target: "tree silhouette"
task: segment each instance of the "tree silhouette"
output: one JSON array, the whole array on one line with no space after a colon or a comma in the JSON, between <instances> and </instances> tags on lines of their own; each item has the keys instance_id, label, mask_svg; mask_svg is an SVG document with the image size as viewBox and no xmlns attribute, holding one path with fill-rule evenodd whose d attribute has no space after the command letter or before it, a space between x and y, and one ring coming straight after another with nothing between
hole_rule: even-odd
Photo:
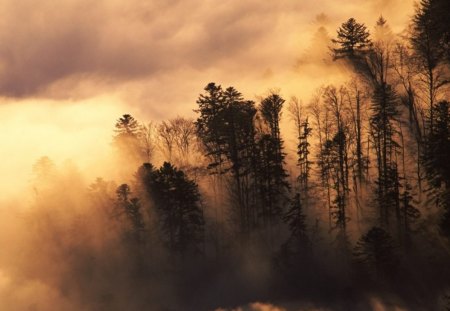
<instances>
[{"instance_id":1,"label":"tree silhouette","mask_svg":"<svg viewBox=\"0 0 450 311\"><path fill-rule=\"evenodd\" d=\"M154 154L156 143L156 132L157 130L155 126L151 121L147 124L141 125L138 134L138 136L143 154L145 155L145 160L146 162L150 162Z\"/></svg>"},{"instance_id":2,"label":"tree silhouette","mask_svg":"<svg viewBox=\"0 0 450 311\"><path fill-rule=\"evenodd\" d=\"M312 129L309 123L308 117L301 123L301 130L299 138L298 136L297 157L298 155L297 165L299 166L300 172L298 179L300 187L300 190L303 194L306 204L309 190L309 183L311 167L313 163L310 159L309 155L310 153L310 144L309 140L311 135Z\"/></svg>"},{"instance_id":3,"label":"tree silhouette","mask_svg":"<svg viewBox=\"0 0 450 311\"><path fill-rule=\"evenodd\" d=\"M307 234L306 216L304 215L303 208L300 198L300 194L296 193L294 197L291 200L289 208L287 212L283 216L283 220L288 226L290 231L290 235L288 241L287 240L288 247L293 247L296 252L307 251L310 246L310 241Z\"/></svg>"},{"instance_id":4,"label":"tree silhouette","mask_svg":"<svg viewBox=\"0 0 450 311\"><path fill-rule=\"evenodd\" d=\"M237 217L239 230L243 233L248 234L255 223L256 209L251 201L253 185L250 176L255 169L254 159L255 149L255 130L253 121L256 114L254 102L244 100L241 94L231 86L225 90L211 82L205 89L206 94L201 94L198 100L199 109L197 110L200 114L196 122L197 134L203 145L210 160L207 168L214 174L223 174L230 173L233 179L230 195L236 199L232 201Z\"/></svg>"},{"instance_id":5,"label":"tree silhouette","mask_svg":"<svg viewBox=\"0 0 450 311\"><path fill-rule=\"evenodd\" d=\"M338 58L346 56L354 56L356 51L363 51L370 46L371 43L369 39L370 34L364 24L359 23L358 24L354 18L350 18L341 25L337 31L337 38L332 40L332 42L339 45L339 48L333 49L335 58Z\"/></svg>"},{"instance_id":6,"label":"tree silhouette","mask_svg":"<svg viewBox=\"0 0 450 311\"><path fill-rule=\"evenodd\" d=\"M373 227L364 235L358 241L354 250L354 255L357 262L364 265L374 274L376 278L393 276L398 265L398 261L394 244L392 238L385 230L378 227Z\"/></svg>"},{"instance_id":7,"label":"tree silhouette","mask_svg":"<svg viewBox=\"0 0 450 311\"><path fill-rule=\"evenodd\" d=\"M262 195L263 215L263 222L273 224L277 217L281 216L282 206L286 197L286 191L290 188L285 178L288 176L283 166L285 155L283 151L283 142L281 138L279 126L284 99L276 93L272 93L267 97L262 100L259 109L265 123L269 129L269 133L263 133L258 140L259 155L255 160L259 162L258 165L260 169L258 175L260 187L260 192Z\"/></svg>"},{"instance_id":8,"label":"tree silhouette","mask_svg":"<svg viewBox=\"0 0 450 311\"><path fill-rule=\"evenodd\" d=\"M378 175L376 183L377 185L377 198L380 214L380 219L384 225L388 225L391 211L399 208L398 187L399 182L398 177L397 165L394 155L399 146L393 138L396 131L394 123L398 115L397 105L398 103L395 91L388 85L383 83L374 90L373 100L371 107L371 111L370 124L372 128L373 143L376 151Z\"/></svg>"},{"instance_id":9,"label":"tree silhouette","mask_svg":"<svg viewBox=\"0 0 450 311\"><path fill-rule=\"evenodd\" d=\"M123 184L118 187L116 191L117 199L116 199L118 207L121 209L121 214L124 214L130 224L130 228L127 234L132 240L139 244L144 243L145 224L142 216L140 203L138 198L134 197L130 198L131 192L130 188L127 184Z\"/></svg>"},{"instance_id":10,"label":"tree silhouette","mask_svg":"<svg viewBox=\"0 0 450 311\"><path fill-rule=\"evenodd\" d=\"M444 60L444 53L448 53L445 47L444 41L448 43L449 37L445 38L445 33L449 33L448 29L445 30L441 28L443 22L437 17L442 13L438 11L438 1L432 0L422 0L419 5L413 18L413 29L410 40L415 52L417 66L421 77L418 81L425 89L428 106L429 121L427 130L432 132L434 125L434 114L435 104L441 89L450 82L445 76L441 65ZM448 11L446 21L447 25L449 16Z\"/></svg>"},{"instance_id":11,"label":"tree silhouette","mask_svg":"<svg viewBox=\"0 0 450 311\"><path fill-rule=\"evenodd\" d=\"M168 162L164 162L161 168L155 170L152 165L147 163L140 167L138 171L137 176L149 194L154 203L158 217L161 231L161 238L164 244L173 252L183 255L189 252L201 252L201 244L203 241L204 219L200 204L200 195L197 184L193 181L187 178L183 171L180 171Z\"/></svg>"},{"instance_id":12,"label":"tree silhouette","mask_svg":"<svg viewBox=\"0 0 450 311\"><path fill-rule=\"evenodd\" d=\"M346 209L348 204L348 194L349 188L348 183L349 177L347 148L348 142L348 130L346 124L347 123L344 117L344 95L345 91L342 87L339 91L332 85L325 88L323 94L324 101L328 106L334 117L336 131L331 139L326 140L322 152L321 159L327 161L322 164L323 174L330 176L333 181L333 187L335 191L335 197L333 201L335 210L332 214L336 220L336 224L345 236L346 230L346 224L348 220Z\"/></svg>"},{"instance_id":13,"label":"tree silhouette","mask_svg":"<svg viewBox=\"0 0 450 311\"><path fill-rule=\"evenodd\" d=\"M118 119L115 125L115 130L114 143L119 150L127 159L136 162L141 162L144 156L145 156L141 147L141 143L139 139L141 127L136 119L129 114L125 114Z\"/></svg>"},{"instance_id":14,"label":"tree silhouette","mask_svg":"<svg viewBox=\"0 0 450 311\"><path fill-rule=\"evenodd\" d=\"M440 101L436 108L434 131L428 134L426 138L426 147L424 150L423 160L427 178L432 186L433 193L431 194L435 197L437 205L441 207L443 214L440 227L443 234L450 236L450 163L449 159L450 151L450 103L447 101Z\"/></svg>"}]
</instances>

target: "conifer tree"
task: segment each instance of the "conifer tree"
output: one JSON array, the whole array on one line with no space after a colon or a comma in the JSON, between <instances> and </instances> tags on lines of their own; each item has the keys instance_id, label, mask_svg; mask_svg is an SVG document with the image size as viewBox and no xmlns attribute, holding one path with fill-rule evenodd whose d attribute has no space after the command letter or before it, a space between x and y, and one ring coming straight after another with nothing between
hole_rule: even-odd
<instances>
[{"instance_id":1,"label":"conifer tree","mask_svg":"<svg viewBox=\"0 0 450 311\"><path fill-rule=\"evenodd\" d=\"M429 133L426 139L426 146L424 150L423 160L427 178L432 186L432 191L431 195L435 198L437 204L441 209L442 216L440 225L441 231L445 235L450 236L450 165L449 157L450 153L450 103L447 101L440 101L436 108L434 131Z\"/></svg>"},{"instance_id":2,"label":"conifer tree","mask_svg":"<svg viewBox=\"0 0 450 311\"><path fill-rule=\"evenodd\" d=\"M131 193L130 187L126 184L122 184L116 189L117 201L118 206L121 210L121 214L125 215L126 218L129 223L130 230L126 233L133 241L140 244L144 242L145 225L141 211L140 203L138 198L134 197L130 197Z\"/></svg>"},{"instance_id":3,"label":"conifer tree","mask_svg":"<svg viewBox=\"0 0 450 311\"><path fill-rule=\"evenodd\" d=\"M259 109L265 123L269 129L269 133L262 134L258 141L259 153L255 160L259 162L258 166L260 170L257 176L260 187L259 191L262 195L263 217L263 221L267 224L267 220L271 225L277 218L281 216L282 206L286 199L286 192L290 188L286 180L287 174L284 168L284 161L285 155L283 151L283 142L281 138L279 125L281 116L282 108L285 101L277 94L273 93L262 100Z\"/></svg>"},{"instance_id":4,"label":"conifer tree","mask_svg":"<svg viewBox=\"0 0 450 311\"><path fill-rule=\"evenodd\" d=\"M357 262L363 265L373 273L376 278L382 278L391 277L395 272L398 265L398 259L396 253L396 248L392 239L388 232L381 228L377 227L373 227L364 235L359 239L354 250L354 255Z\"/></svg>"},{"instance_id":5,"label":"conifer tree","mask_svg":"<svg viewBox=\"0 0 450 311\"><path fill-rule=\"evenodd\" d=\"M208 167L213 174L230 174L232 179L230 196L234 198L232 203L237 219L239 230L245 235L250 232L255 223L256 209L252 194L254 187L252 175L255 171L254 155L256 146L254 120L256 113L254 102L243 99L242 94L232 87L223 90L220 86L211 83L205 88L206 94L201 94L198 100L199 109L197 110L200 114L196 122L197 134L203 145L210 160Z\"/></svg>"},{"instance_id":6,"label":"conifer tree","mask_svg":"<svg viewBox=\"0 0 450 311\"><path fill-rule=\"evenodd\" d=\"M129 114L125 114L120 118L118 119L115 125L115 130L114 143L125 158L134 162L140 162L145 156L141 147L141 143L139 139L141 127L136 119Z\"/></svg>"},{"instance_id":7,"label":"conifer tree","mask_svg":"<svg viewBox=\"0 0 450 311\"><path fill-rule=\"evenodd\" d=\"M203 242L204 228L204 219L203 212L201 208L201 199L197 184L186 176L183 171L180 171L168 162L164 162L161 168L156 171L151 164L147 163L140 167L137 173L138 180L147 192L154 204L161 232L161 239L170 251L183 255L189 252L198 253L202 251L201 246Z\"/></svg>"},{"instance_id":8,"label":"conifer tree","mask_svg":"<svg viewBox=\"0 0 450 311\"><path fill-rule=\"evenodd\" d=\"M332 40L332 42L340 46L337 48L333 49L335 58L346 57L351 57L355 56L355 53L358 52L363 51L369 47L371 43L369 39L370 34L367 30L367 27L363 24L359 23L353 18L349 18L346 22L342 23L342 24L337 31L337 38Z\"/></svg>"}]
</instances>

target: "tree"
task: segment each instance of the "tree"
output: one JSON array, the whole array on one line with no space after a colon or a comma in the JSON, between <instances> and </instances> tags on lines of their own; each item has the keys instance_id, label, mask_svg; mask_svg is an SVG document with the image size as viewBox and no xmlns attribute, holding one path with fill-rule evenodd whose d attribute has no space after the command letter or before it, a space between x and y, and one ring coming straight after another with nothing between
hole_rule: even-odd
<instances>
[{"instance_id":1,"label":"tree","mask_svg":"<svg viewBox=\"0 0 450 311\"><path fill-rule=\"evenodd\" d=\"M140 167L137 173L138 179L153 201L156 211L161 232L161 239L170 251L184 255L188 252L197 253L201 252L201 244L203 240L204 223L203 212L201 208L200 195L197 184L193 181L187 178L183 171L179 170L169 163L165 161L161 168L155 170L151 164L147 163Z\"/></svg>"},{"instance_id":2,"label":"tree","mask_svg":"<svg viewBox=\"0 0 450 311\"><path fill-rule=\"evenodd\" d=\"M419 81L425 91L428 104L429 121L427 130L432 132L434 127L434 106L442 87L449 83L449 80L444 77L445 73L442 67L445 57L444 53L448 53L443 42L448 42L449 38L445 37L445 33L449 34L449 30L441 27L443 25L448 24L448 13L439 12L439 7L443 8L446 6L434 0L422 0L419 5L413 18L413 27L410 40L414 49L420 76ZM446 22L442 23L439 17L442 14L446 15Z\"/></svg>"},{"instance_id":3,"label":"tree","mask_svg":"<svg viewBox=\"0 0 450 311\"><path fill-rule=\"evenodd\" d=\"M258 168L256 174L258 189L261 199L261 210L258 216L261 217L263 224L271 226L275 223L280 216L282 211L282 206L285 200L286 191L290 188L286 180L287 174L283 167L284 154L280 163L279 152L279 141L268 134L263 134L258 140L258 149L259 153L256 159Z\"/></svg>"},{"instance_id":4,"label":"tree","mask_svg":"<svg viewBox=\"0 0 450 311\"><path fill-rule=\"evenodd\" d=\"M262 202L263 208L263 222L272 225L281 214L282 206L285 200L286 192L289 188L286 178L288 176L283 166L285 155L283 151L283 143L280 133L280 122L283 105L285 101L282 97L275 93L271 93L270 95L262 99L259 109L265 124L269 129L269 133L262 133L258 140L259 154L255 160L259 162L258 165L260 171L256 178L259 178L260 192L263 196Z\"/></svg>"},{"instance_id":5,"label":"tree","mask_svg":"<svg viewBox=\"0 0 450 311\"><path fill-rule=\"evenodd\" d=\"M383 225L388 226L391 212L394 208L398 212L399 206L398 187L399 183L398 176L397 164L395 160L395 155L399 146L393 137L396 132L394 122L398 115L396 94L390 85L383 83L374 90L371 110L370 123L372 130L373 145L376 151L378 176L376 181L377 187L377 199L380 215L380 220Z\"/></svg>"},{"instance_id":6,"label":"tree","mask_svg":"<svg viewBox=\"0 0 450 311\"><path fill-rule=\"evenodd\" d=\"M145 242L144 237L145 228L145 224L142 216L140 203L138 198L134 197L130 198L131 192L130 187L126 184L122 184L117 188L116 193L117 197L116 201L118 206L121 211L121 214L125 216L129 223L130 228L126 233L135 243L141 244Z\"/></svg>"},{"instance_id":7,"label":"tree","mask_svg":"<svg viewBox=\"0 0 450 311\"><path fill-rule=\"evenodd\" d=\"M160 144L160 148L168 161L177 163L182 166L186 166L189 162L189 159L192 154L196 136L196 130L194 120L182 117L177 117L161 123L158 128L158 132Z\"/></svg>"},{"instance_id":8,"label":"tree","mask_svg":"<svg viewBox=\"0 0 450 311\"><path fill-rule=\"evenodd\" d=\"M398 264L398 260L396 256L396 249L391 237L384 229L377 227L373 227L364 235L359 239L354 250L354 255L357 262L363 265L373 273L376 278L392 276L396 271Z\"/></svg>"},{"instance_id":9,"label":"tree","mask_svg":"<svg viewBox=\"0 0 450 311\"><path fill-rule=\"evenodd\" d=\"M310 173L312 162L309 158L310 150L310 146L309 139L311 135L312 129L309 124L308 117L306 117L301 124L301 132L298 138L297 154L298 158L297 163L300 169L300 173L298 179L300 186L300 190L303 194L306 203L307 203L309 188L309 183Z\"/></svg>"},{"instance_id":10,"label":"tree","mask_svg":"<svg viewBox=\"0 0 450 311\"><path fill-rule=\"evenodd\" d=\"M170 122L164 121L158 126L158 133L160 141L160 147L165 157L165 159L171 162L173 157L173 150L175 146L175 134L176 136L175 129L171 126Z\"/></svg>"},{"instance_id":11,"label":"tree","mask_svg":"<svg viewBox=\"0 0 450 311\"><path fill-rule=\"evenodd\" d=\"M399 79L399 97L401 102L408 111L409 130L413 134L417 148L416 159L416 174L418 182L419 191L422 192L422 174L420 156L422 152L423 144L423 119L424 121L423 109L419 106L419 102L417 94L418 88L416 84L417 76L417 70L415 64L415 57L409 47L403 44L397 43L394 53L394 63L393 67Z\"/></svg>"},{"instance_id":12,"label":"tree","mask_svg":"<svg viewBox=\"0 0 450 311\"><path fill-rule=\"evenodd\" d=\"M279 124L282 112L283 105L285 101L281 96L275 93L271 93L271 94L262 100L261 104L259 109L265 121L269 127L271 136L276 140L281 141Z\"/></svg>"},{"instance_id":13,"label":"tree","mask_svg":"<svg viewBox=\"0 0 450 311\"><path fill-rule=\"evenodd\" d=\"M224 117L223 91L221 86L214 83L209 83L205 88L205 94L200 94L197 103L200 109L196 110L200 115L195 122L197 135L203 145L206 155L209 159L208 168L213 174L222 174L227 170L223 167L227 159L225 151L226 147L226 142L222 132L224 131L223 126L225 122Z\"/></svg>"},{"instance_id":14,"label":"tree","mask_svg":"<svg viewBox=\"0 0 450 311\"><path fill-rule=\"evenodd\" d=\"M362 112L364 108L363 104L365 100L364 96L359 84L356 80L352 80L349 85L349 89L344 92L348 98L348 106L350 113L352 123L353 131L353 135L355 140L354 157L356 158L353 165L354 169L354 181L358 181L354 188L357 193L358 191L358 185L360 189L363 181L366 177L365 172L368 166L368 158L364 155L363 148L363 114Z\"/></svg>"},{"instance_id":15,"label":"tree","mask_svg":"<svg viewBox=\"0 0 450 311\"><path fill-rule=\"evenodd\" d=\"M420 211L413 205L412 186L407 182L409 181L405 181L403 187L404 189L401 198L402 206L400 211L402 214L402 220L404 225L403 228L403 233L404 237L403 238L406 249L410 249L411 243L412 224L414 224L421 215Z\"/></svg>"},{"instance_id":16,"label":"tree","mask_svg":"<svg viewBox=\"0 0 450 311\"><path fill-rule=\"evenodd\" d=\"M440 35L439 42L440 42L440 46L443 52L443 56L446 57L447 64L450 64L450 5L449 1L445 0L435 0L434 12L433 13L438 24L438 30L436 34Z\"/></svg>"},{"instance_id":17,"label":"tree","mask_svg":"<svg viewBox=\"0 0 450 311\"><path fill-rule=\"evenodd\" d=\"M377 22L376 27L376 40L365 53L358 55L358 57L352 57L349 54L345 55L354 67L357 72L372 90L372 103L370 107L370 122L372 138L372 145L375 150L377 162L378 175L376 183L377 185L377 198L380 214L380 221L383 226L388 226L391 210L395 209L397 215L399 215L400 204L399 193L399 175L397 169L396 156L399 145L394 138L397 130L393 124L398 115L398 96L391 84L389 79L392 68L391 55L391 45L392 41L390 29L384 18L380 17ZM397 217L397 225L400 226L400 219Z\"/></svg>"},{"instance_id":18,"label":"tree","mask_svg":"<svg viewBox=\"0 0 450 311\"><path fill-rule=\"evenodd\" d=\"M255 225L256 209L251 193L254 189L253 179L251 176L255 170L254 156L255 152L255 133L254 120L256 113L253 101L244 100L241 93L232 87L223 90L220 86L210 83L205 89L206 93L199 96L198 102L200 115L195 123L198 136L210 161L207 168L214 174L230 174L232 179L230 195L233 199L232 203L239 229L243 233L248 234Z\"/></svg>"},{"instance_id":19,"label":"tree","mask_svg":"<svg viewBox=\"0 0 450 311\"><path fill-rule=\"evenodd\" d=\"M120 118L118 119L115 125L115 130L114 143L116 146L126 159L138 162L142 161L144 155L143 155L139 138L141 127L136 119L129 114L125 114Z\"/></svg>"},{"instance_id":20,"label":"tree","mask_svg":"<svg viewBox=\"0 0 450 311\"><path fill-rule=\"evenodd\" d=\"M332 178L334 183L333 187L335 191L335 197L333 202L335 205L335 211L333 215L336 221L336 225L340 228L345 237L346 231L346 224L348 220L346 209L347 209L349 188L348 183L349 177L347 148L348 140L348 131L343 113L344 107L345 90L343 87L338 91L334 86L330 85L324 89L323 96L324 101L328 106L335 119L336 131L332 139L326 139L321 158L327 162L322 164L322 167L326 169L323 173L328 175Z\"/></svg>"},{"instance_id":21,"label":"tree","mask_svg":"<svg viewBox=\"0 0 450 311\"><path fill-rule=\"evenodd\" d=\"M196 136L195 135L195 126L194 121L195 120L181 117L177 117L169 121L173 129L175 137L174 141L177 148L178 158L178 162L183 165L189 164L189 159L192 155L194 145Z\"/></svg>"},{"instance_id":22,"label":"tree","mask_svg":"<svg viewBox=\"0 0 450 311\"><path fill-rule=\"evenodd\" d=\"M47 190L52 183L57 175L57 170L55 165L53 161L47 156L43 156L38 159L32 166L33 179L33 189L36 195L40 195L42 190Z\"/></svg>"},{"instance_id":23,"label":"tree","mask_svg":"<svg viewBox=\"0 0 450 311\"><path fill-rule=\"evenodd\" d=\"M95 182L89 186L89 194L94 203L96 207L101 207L101 212L109 216L112 216L114 211L113 206L114 208L114 193L117 188L113 182L108 182L101 178L96 178Z\"/></svg>"},{"instance_id":24,"label":"tree","mask_svg":"<svg viewBox=\"0 0 450 311\"><path fill-rule=\"evenodd\" d=\"M335 219L335 224L342 232L345 235L348 219L346 210L348 202L348 188L346 183L347 177L345 168L346 158L344 151L346 144L346 134L342 129L336 133L332 140L326 140L321 152L320 159L324 162L319 164L322 169L321 174L329 177L332 181L332 188L334 191L334 198L331 203L334 203L330 207L330 216Z\"/></svg>"},{"instance_id":25,"label":"tree","mask_svg":"<svg viewBox=\"0 0 450 311\"><path fill-rule=\"evenodd\" d=\"M450 237L450 163L449 159L450 149L450 103L447 101L440 101L436 108L434 131L429 133L426 139L426 148L424 148L423 161L427 178L434 190L432 194L436 201L436 203L441 209L443 213L440 224L441 232L445 235Z\"/></svg>"},{"instance_id":26,"label":"tree","mask_svg":"<svg viewBox=\"0 0 450 311\"><path fill-rule=\"evenodd\" d=\"M289 104L288 110L290 114L291 118L294 122L296 131L297 141L297 165L299 168L299 174L297 180L299 184L299 190L301 195L305 200L306 205L307 202L309 187L310 170L313 163L310 158L310 140L312 132L308 116L306 118L302 118L302 108L297 98L293 97ZM321 133L319 133L319 141L321 146ZM319 132L320 130L320 118L318 121ZM320 114L317 110L318 118Z\"/></svg>"},{"instance_id":27,"label":"tree","mask_svg":"<svg viewBox=\"0 0 450 311\"><path fill-rule=\"evenodd\" d=\"M333 49L335 58L338 58L346 56L351 57L355 55L355 52L363 51L369 47L371 43L369 38L370 34L364 24L357 23L354 18L350 18L342 24L337 31L337 38L332 40L332 42L340 46L337 48Z\"/></svg>"},{"instance_id":28,"label":"tree","mask_svg":"<svg viewBox=\"0 0 450 311\"><path fill-rule=\"evenodd\" d=\"M328 221L330 232L332 228L332 211L331 188L331 167L330 150L328 145L330 140L331 125L330 108L323 103L323 89L319 88L314 95L309 106L310 110L315 122L316 130L314 131L318 140L318 150L316 154L316 162L318 166L321 185L326 190L326 203L328 207Z\"/></svg>"},{"instance_id":29,"label":"tree","mask_svg":"<svg viewBox=\"0 0 450 311\"><path fill-rule=\"evenodd\" d=\"M146 162L150 162L154 152L156 140L155 134L156 130L155 125L151 122L150 122L146 125L141 125L138 134L139 139L142 150L142 151L145 155L145 160Z\"/></svg>"},{"instance_id":30,"label":"tree","mask_svg":"<svg viewBox=\"0 0 450 311\"><path fill-rule=\"evenodd\" d=\"M289 226L290 235L288 240L287 245L294 248L298 252L305 251L309 248L310 242L307 233L306 216L304 215L303 208L300 198L300 194L296 193L294 197L291 199L289 208L287 212L283 215L283 221Z\"/></svg>"},{"instance_id":31,"label":"tree","mask_svg":"<svg viewBox=\"0 0 450 311\"><path fill-rule=\"evenodd\" d=\"M319 26L315 32L312 37L309 45L302 54L297 61L296 66L300 71L303 65L314 64L325 64L330 62L330 52L329 43L331 39L329 34L327 30L324 26Z\"/></svg>"}]
</instances>

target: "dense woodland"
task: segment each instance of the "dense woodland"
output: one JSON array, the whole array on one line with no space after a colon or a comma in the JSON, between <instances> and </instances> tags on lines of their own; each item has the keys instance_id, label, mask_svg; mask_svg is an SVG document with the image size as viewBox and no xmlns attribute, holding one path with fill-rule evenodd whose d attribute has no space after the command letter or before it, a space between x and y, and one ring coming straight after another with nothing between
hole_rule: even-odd
<instances>
[{"instance_id":1,"label":"dense woodland","mask_svg":"<svg viewBox=\"0 0 450 311\"><path fill-rule=\"evenodd\" d=\"M65 278L53 279L34 271L36 277L57 285L67 296L76 298L86 310L211 310L221 307L231 308L254 301L269 301L293 309L312 306L337 310L371 310L371 297L376 297L387 306L394 305L411 310L450 310L450 2L446 0L423 0L418 7L409 27L401 36L393 34L387 21L381 16L373 27L351 18L343 22L329 42L330 60L348 69L348 80L339 85L323 85L308 99L284 98L281 92L271 91L255 101L247 99L234 87L209 82L192 105L197 116L193 119L180 116L163 122L140 122L127 113L116 120L112 143L123 167L134 167L128 178L114 181L98 178L87 189L74 181L72 190L63 190L52 160L44 156L33 166L36 205L48 207L33 212L48 215L36 221L29 220L35 241L50 239L53 245L36 258L37 265L50 255L58 263L51 267ZM283 121L295 132L296 152L292 154L283 139L291 135L280 130ZM78 200L87 206L82 212L68 212ZM51 207L65 204L65 216ZM74 199L71 193L83 193L82 199Z\"/></svg>"}]
</instances>

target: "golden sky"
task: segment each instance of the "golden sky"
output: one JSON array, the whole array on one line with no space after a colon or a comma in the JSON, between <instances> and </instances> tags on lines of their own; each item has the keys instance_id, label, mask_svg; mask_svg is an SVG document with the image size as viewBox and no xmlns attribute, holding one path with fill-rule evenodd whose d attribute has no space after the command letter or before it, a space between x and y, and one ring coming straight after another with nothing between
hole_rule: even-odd
<instances>
[{"instance_id":1,"label":"golden sky","mask_svg":"<svg viewBox=\"0 0 450 311\"><path fill-rule=\"evenodd\" d=\"M413 0L282 0L278 1L236 0L168 0L162 1L122 0L97 1L77 0L0 0L0 144L2 190L16 192L29 180L32 163L41 156L48 155L58 163L71 159L83 170L89 170L93 175L102 173L100 162L108 156L113 127L116 119L123 113L131 113L141 121L160 120L178 115L192 115L196 98L206 84L213 81L226 86L233 85L251 100L271 88L279 88L284 97L298 96L307 102L314 87L342 79L344 75L339 67L324 61L327 51L326 32L317 32L322 27L333 37L336 28L350 16L372 28L381 13L396 33L404 30L414 10Z\"/></svg>"}]
</instances>

